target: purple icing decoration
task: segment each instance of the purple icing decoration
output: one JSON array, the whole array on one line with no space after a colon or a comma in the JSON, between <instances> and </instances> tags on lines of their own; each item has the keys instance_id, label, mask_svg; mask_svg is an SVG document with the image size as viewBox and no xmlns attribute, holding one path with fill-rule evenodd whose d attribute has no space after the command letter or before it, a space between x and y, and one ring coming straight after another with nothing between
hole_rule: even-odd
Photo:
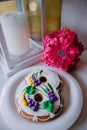
<instances>
[{"instance_id":1,"label":"purple icing decoration","mask_svg":"<svg viewBox=\"0 0 87 130\"><path fill-rule=\"evenodd\" d=\"M30 98L28 94L27 100L28 106L32 108L31 109L34 111L37 111L39 106L39 103L35 101L32 101L34 100Z\"/></svg>"},{"instance_id":2,"label":"purple icing decoration","mask_svg":"<svg viewBox=\"0 0 87 130\"><path fill-rule=\"evenodd\" d=\"M55 102L58 98L54 93L52 90L51 92L49 88L46 88L46 92L47 90L48 97L51 102Z\"/></svg>"},{"instance_id":3,"label":"purple icing decoration","mask_svg":"<svg viewBox=\"0 0 87 130\"><path fill-rule=\"evenodd\" d=\"M33 74L32 77L33 83L34 81L35 86L37 86L41 84L41 81L38 79L37 79L35 74Z\"/></svg>"}]
</instances>

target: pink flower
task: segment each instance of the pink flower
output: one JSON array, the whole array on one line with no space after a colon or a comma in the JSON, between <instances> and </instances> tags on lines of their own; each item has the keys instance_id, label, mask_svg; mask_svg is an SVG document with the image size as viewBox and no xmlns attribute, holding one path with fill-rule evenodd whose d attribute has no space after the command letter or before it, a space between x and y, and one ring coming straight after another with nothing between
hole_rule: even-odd
<instances>
[{"instance_id":1,"label":"pink flower","mask_svg":"<svg viewBox=\"0 0 87 130\"><path fill-rule=\"evenodd\" d=\"M51 66L62 69L62 70L67 71L71 68L75 67L75 66L79 60L79 56L80 56L84 49L82 43L78 41L78 37L77 36L74 32L69 29L64 28L64 29L59 30L51 33L45 36L44 41L44 49L42 59L42 61L47 63L50 67Z\"/></svg>"}]
</instances>

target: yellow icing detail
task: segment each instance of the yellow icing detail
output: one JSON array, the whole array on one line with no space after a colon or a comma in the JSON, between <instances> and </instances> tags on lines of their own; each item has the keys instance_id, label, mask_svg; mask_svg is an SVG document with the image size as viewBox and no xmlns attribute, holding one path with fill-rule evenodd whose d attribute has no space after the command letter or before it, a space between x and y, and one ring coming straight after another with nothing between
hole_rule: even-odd
<instances>
[{"instance_id":1,"label":"yellow icing detail","mask_svg":"<svg viewBox=\"0 0 87 130\"><path fill-rule=\"evenodd\" d=\"M23 99L21 101L23 106L27 106L27 102Z\"/></svg>"},{"instance_id":2,"label":"yellow icing detail","mask_svg":"<svg viewBox=\"0 0 87 130\"><path fill-rule=\"evenodd\" d=\"M22 92L22 99L26 98L25 97L25 92Z\"/></svg>"},{"instance_id":3,"label":"yellow icing detail","mask_svg":"<svg viewBox=\"0 0 87 130\"><path fill-rule=\"evenodd\" d=\"M28 82L33 88L35 86L33 82L31 77L30 76Z\"/></svg>"},{"instance_id":4,"label":"yellow icing detail","mask_svg":"<svg viewBox=\"0 0 87 130\"><path fill-rule=\"evenodd\" d=\"M25 92L22 93L21 102L23 106L27 106L28 105L25 99Z\"/></svg>"}]
</instances>

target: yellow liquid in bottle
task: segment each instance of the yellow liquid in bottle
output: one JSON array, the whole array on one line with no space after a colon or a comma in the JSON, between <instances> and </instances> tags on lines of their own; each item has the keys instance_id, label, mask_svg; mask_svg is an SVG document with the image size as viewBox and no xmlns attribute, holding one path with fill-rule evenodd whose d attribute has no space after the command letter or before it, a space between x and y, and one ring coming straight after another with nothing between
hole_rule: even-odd
<instances>
[{"instance_id":1,"label":"yellow liquid in bottle","mask_svg":"<svg viewBox=\"0 0 87 130\"><path fill-rule=\"evenodd\" d=\"M46 18L46 33L49 33L56 30L60 28L61 16L61 12L62 0L45 0L45 4Z\"/></svg>"}]
</instances>

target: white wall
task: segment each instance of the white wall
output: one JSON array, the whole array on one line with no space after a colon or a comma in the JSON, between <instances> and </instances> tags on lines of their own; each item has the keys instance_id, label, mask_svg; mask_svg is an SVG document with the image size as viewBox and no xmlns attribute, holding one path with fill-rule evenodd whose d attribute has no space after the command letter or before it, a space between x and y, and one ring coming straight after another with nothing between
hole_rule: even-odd
<instances>
[{"instance_id":1,"label":"white wall","mask_svg":"<svg viewBox=\"0 0 87 130\"><path fill-rule=\"evenodd\" d=\"M75 31L79 36L79 38L85 46L87 49L87 0L62 0L62 12L61 23L61 27L65 27L65 26L69 27Z\"/></svg>"}]
</instances>

